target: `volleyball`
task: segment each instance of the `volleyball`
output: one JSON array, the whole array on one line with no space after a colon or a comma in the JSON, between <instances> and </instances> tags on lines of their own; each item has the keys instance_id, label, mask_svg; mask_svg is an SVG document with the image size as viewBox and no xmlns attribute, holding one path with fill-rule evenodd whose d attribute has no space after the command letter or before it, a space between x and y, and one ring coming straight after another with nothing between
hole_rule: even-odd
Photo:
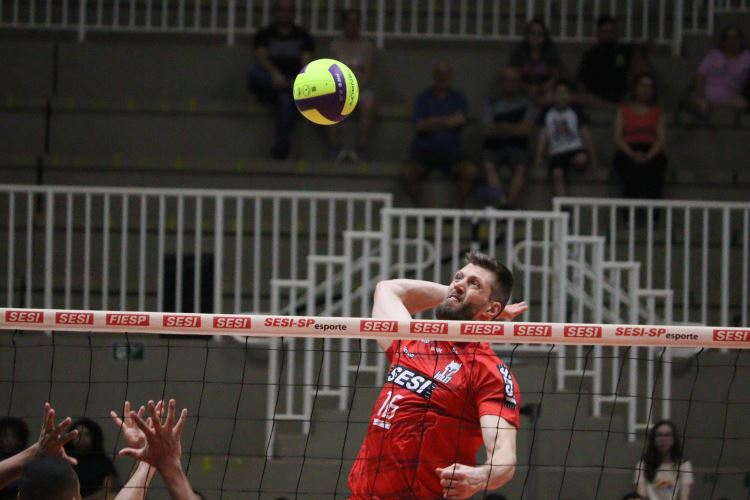
<instances>
[{"instance_id":1,"label":"volleyball","mask_svg":"<svg viewBox=\"0 0 750 500\"><path fill-rule=\"evenodd\" d=\"M354 74L345 64L333 59L318 59L307 64L300 72L295 79L293 90L295 104L304 117L314 123L322 125L332 125L344 120L354 109L358 101L359 92L358 83Z\"/></svg>"}]
</instances>

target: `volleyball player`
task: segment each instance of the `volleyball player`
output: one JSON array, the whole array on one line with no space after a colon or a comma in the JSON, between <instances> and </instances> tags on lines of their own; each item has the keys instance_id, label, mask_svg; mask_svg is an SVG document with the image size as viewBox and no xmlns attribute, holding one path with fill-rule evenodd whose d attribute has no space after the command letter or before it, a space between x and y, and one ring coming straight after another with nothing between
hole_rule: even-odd
<instances>
[{"instance_id":1,"label":"volleyball player","mask_svg":"<svg viewBox=\"0 0 750 500\"><path fill-rule=\"evenodd\" d=\"M385 383L372 409L364 442L350 472L349 485L353 499L416 498L466 498L479 491L499 488L513 477L516 461L516 436L519 425L520 393L515 379L506 365L496 356L487 343L474 343L439 341L386 341L379 342L391 363ZM526 310L524 302L507 307L513 284L513 277L509 270L493 258L478 252L466 254L465 266L456 272L450 285L414 280L399 279L379 282L374 295L373 317L409 321L412 314L434 308L437 319L491 321L499 318L510 319ZM482 443L486 447L487 459L484 464L475 465L476 452Z\"/></svg>"}]
</instances>

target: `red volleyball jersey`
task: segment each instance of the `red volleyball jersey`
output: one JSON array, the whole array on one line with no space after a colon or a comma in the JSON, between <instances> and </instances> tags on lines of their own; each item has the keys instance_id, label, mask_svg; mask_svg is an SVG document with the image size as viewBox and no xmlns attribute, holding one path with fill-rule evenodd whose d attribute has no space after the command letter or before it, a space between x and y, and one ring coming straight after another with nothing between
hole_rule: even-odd
<instances>
[{"instance_id":1,"label":"red volleyball jersey","mask_svg":"<svg viewBox=\"0 0 750 500\"><path fill-rule=\"evenodd\" d=\"M480 416L491 414L500 416L518 429L520 422L520 392L513 374L486 343L465 343L434 341L394 341L385 353L391 363L383 387L371 412L366 436L349 476L349 486L353 499L418 498L442 498L442 490L435 469L456 463L475 466L477 451L483 442L479 420Z\"/></svg>"}]
</instances>

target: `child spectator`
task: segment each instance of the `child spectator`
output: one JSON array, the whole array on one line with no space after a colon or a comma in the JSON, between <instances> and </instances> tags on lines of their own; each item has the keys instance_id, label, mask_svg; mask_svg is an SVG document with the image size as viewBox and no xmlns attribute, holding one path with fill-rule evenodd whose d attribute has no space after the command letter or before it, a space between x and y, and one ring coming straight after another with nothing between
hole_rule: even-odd
<instances>
[{"instance_id":1,"label":"child spectator","mask_svg":"<svg viewBox=\"0 0 750 500\"><path fill-rule=\"evenodd\" d=\"M524 40L512 51L509 61L509 65L520 68L523 81L529 90L529 94L536 104L543 104L547 101L551 83L560 78L562 74L562 61L558 50L552 40L548 29L540 19L533 19L526 24L525 29Z\"/></svg>"},{"instance_id":2,"label":"child spectator","mask_svg":"<svg viewBox=\"0 0 750 500\"><path fill-rule=\"evenodd\" d=\"M742 32L737 26L729 26L722 30L719 48L711 50L703 59L699 67L690 101L692 108L702 116L707 116L713 109L724 108L740 111L748 109L748 101L743 94L746 88L750 71L750 51L747 50Z\"/></svg>"},{"instance_id":3,"label":"child spectator","mask_svg":"<svg viewBox=\"0 0 750 500\"><path fill-rule=\"evenodd\" d=\"M638 495L648 500L689 500L691 487L694 481L691 462L683 457L682 447L677 429L671 421L663 420L656 423L652 428L649 434L646 450L637 466L635 477Z\"/></svg>"},{"instance_id":4,"label":"child spectator","mask_svg":"<svg viewBox=\"0 0 750 500\"><path fill-rule=\"evenodd\" d=\"M275 139L272 152L274 159L284 159L288 156L291 146L291 135L295 117L297 113L293 99L292 86L295 78L301 68L311 61L315 43L308 32L294 23L295 8L292 0L278 0L273 8L274 20L272 24L259 30L255 36L253 44L257 62L250 70L248 83L250 88L260 100L275 107L276 116Z\"/></svg>"},{"instance_id":5,"label":"child spectator","mask_svg":"<svg viewBox=\"0 0 750 500\"><path fill-rule=\"evenodd\" d=\"M614 168L621 177L623 185L622 194L624 198L662 198L667 159L663 151L666 137L664 112L656 103L656 88L654 78L649 74L641 74L634 79L631 102L620 105L614 123L614 138L617 149L613 160Z\"/></svg>"},{"instance_id":6,"label":"child spectator","mask_svg":"<svg viewBox=\"0 0 750 500\"><path fill-rule=\"evenodd\" d=\"M414 113L414 126L416 134L411 146L410 157L401 167L401 177L405 185L407 193L418 206L426 206L426 197L420 185L432 169L436 168L457 178L455 205L463 207L468 199L478 174L476 165L468 161L461 143L461 132L467 121L468 108L466 99L463 94L451 88L452 73L450 67L444 62L438 62L433 71L433 86L419 94L415 100Z\"/></svg>"},{"instance_id":7,"label":"child spectator","mask_svg":"<svg viewBox=\"0 0 750 500\"><path fill-rule=\"evenodd\" d=\"M331 53L333 57L347 65L354 73L357 79L360 93L356 111L359 115L357 136L354 148L348 150L341 147L339 135L340 127L331 126L327 128L331 145L334 150L335 159L339 160L350 159L354 161L365 159L366 150L369 143L370 132L375 115L375 96L370 85L374 54L374 48L371 41L361 36L361 17L359 11L352 9L346 9L343 14L344 30L343 37L334 40L331 44Z\"/></svg>"},{"instance_id":8,"label":"child spectator","mask_svg":"<svg viewBox=\"0 0 750 500\"><path fill-rule=\"evenodd\" d=\"M631 74L650 71L650 64L647 50L645 46L636 46L619 42L615 18L607 14L602 14L597 19L597 42L584 53L579 69L578 77L584 92L583 97L592 104L613 108L626 99Z\"/></svg>"},{"instance_id":9,"label":"child spectator","mask_svg":"<svg viewBox=\"0 0 750 500\"><path fill-rule=\"evenodd\" d=\"M77 439L66 445L66 451L70 457L75 458L78 462L74 469L79 479L82 498L106 498L119 489L119 482L113 462L104 452L103 441L103 431L97 423L87 418L81 418L72 424L71 428L78 431Z\"/></svg>"},{"instance_id":10,"label":"child spectator","mask_svg":"<svg viewBox=\"0 0 750 500\"><path fill-rule=\"evenodd\" d=\"M502 70L496 81L495 95L487 100L483 114L483 130L484 140L482 157L487 186L494 195L494 204L502 207L513 208L517 206L524 187L528 160L529 140L534 124L534 106L523 91L520 70L512 65ZM512 170L512 178L507 196L503 191L498 170L505 165Z\"/></svg>"},{"instance_id":11,"label":"child spectator","mask_svg":"<svg viewBox=\"0 0 750 500\"><path fill-rule=\"evenodd\" d=\"M566 196L565 181L567 174L571 169L582 170L591 165L596 165L596 154L586 115L576 106L571 105L572 89L571 83L561 79L555 83L553 89L553 104L540 115L537 123L541 128L539 135L536 152L536 165L542 166L546 153L547 163L553 179L553 196Z\"/></svg>"}]
</instances>

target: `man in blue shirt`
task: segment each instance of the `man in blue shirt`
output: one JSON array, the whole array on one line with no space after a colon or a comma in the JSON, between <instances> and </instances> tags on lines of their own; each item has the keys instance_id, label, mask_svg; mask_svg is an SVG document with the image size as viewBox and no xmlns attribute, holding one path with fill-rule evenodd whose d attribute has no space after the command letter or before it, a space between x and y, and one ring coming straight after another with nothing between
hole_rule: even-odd
<instances>
[{"instance_id":1,"label":"man in blue shirt","mask_svg":"<svg viewBox=\"0 0 750 500\"><path fill-rule=\"evenodd\" d=\"M408 194L418 206L423 207L427 205L424 193L420 185L432 169L436 168L455 177L458 181L455 198L455 205L462 208L468 199L477 177L478 171L476 165L467 160L461 144L461 131L467 121L467 102L463 95L450 87L452 76L451 68L444 62L438 62L433 70L433 86L417 96L414 108L414 124L416 134L411 146L410 157L401 168L401 176Z\"/></svg>"}]
</instances>

